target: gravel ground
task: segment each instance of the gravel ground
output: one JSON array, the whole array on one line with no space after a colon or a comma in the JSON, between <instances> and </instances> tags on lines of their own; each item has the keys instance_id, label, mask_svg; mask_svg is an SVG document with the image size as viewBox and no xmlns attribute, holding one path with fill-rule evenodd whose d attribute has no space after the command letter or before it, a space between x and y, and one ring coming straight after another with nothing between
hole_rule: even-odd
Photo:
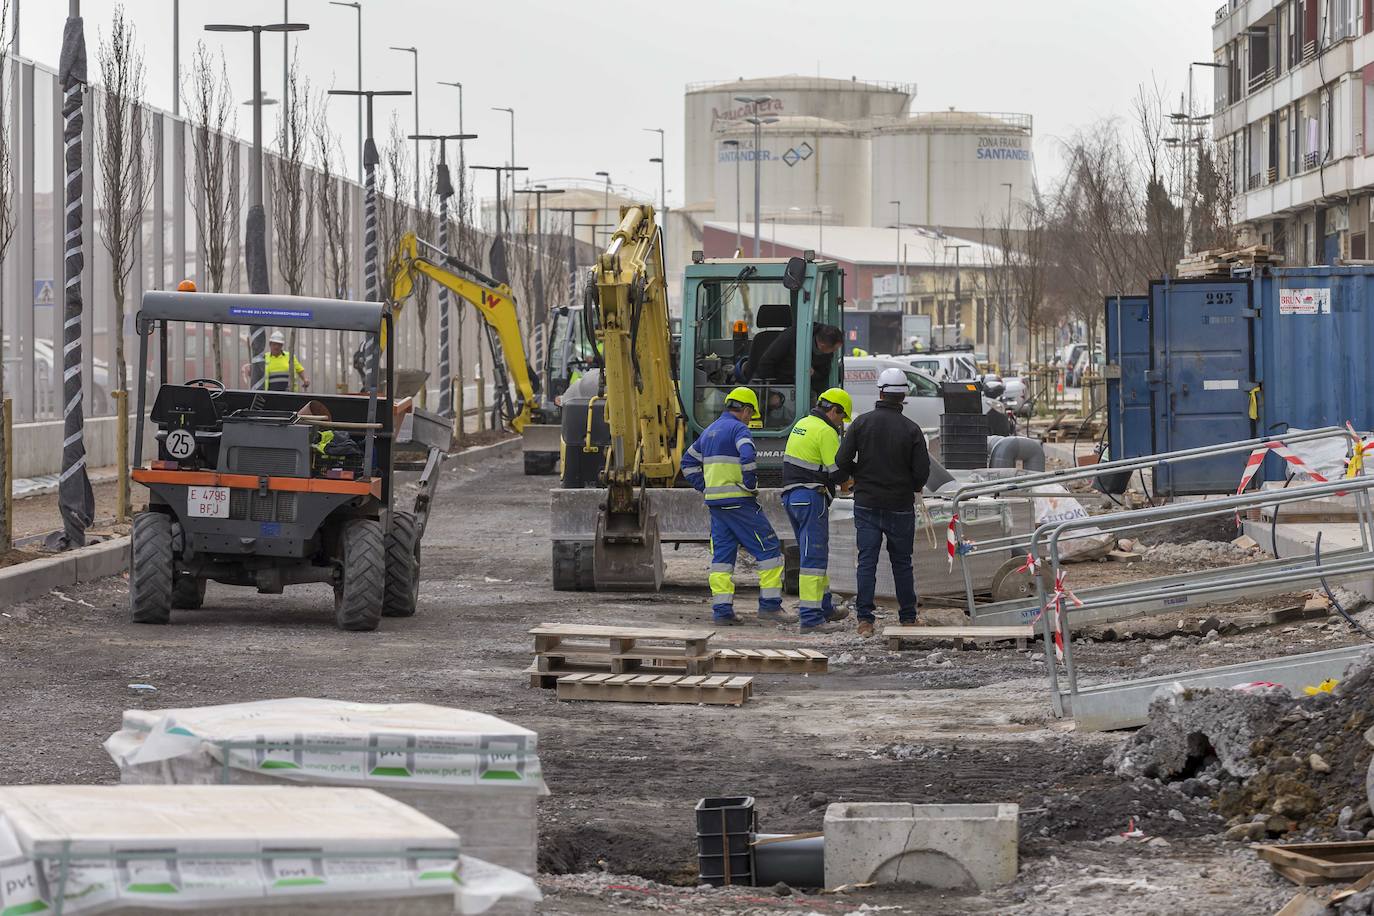
<instances>
[{"instance_id":1,"label":"gravel ground","mask_svg":"<svg viewBox=\"0 0 1374 916\"><path fill-rule=\"evenodd\" d=\"M1201 802L1150 780L1119 777L1103 762L1123 736L1079 733L1049 713L1043 652L939 647L896 653L846 631L808 640L781 628L753 624L720 633L721 645L820 648L833 658L828 676L759 675L753 700L742 708L556 702L551 693L526 686L533 644L527 628L544 621L673 626L708 622L704 551L686 548L668 554L668 586L658 595L556 593L548 585L547 488L553 478L525 478L518 455L445 476L426 540L420 608L413 620L387 620L376 634L342 633L332 626L332 596L323 586L300 586L273 597L211 584L204 611L177 612L167 628L138 627L127 621L125 581L113 578L5 609L0 621L0 669L5 672L8 753L0 754L0 783L114 782L118 774L99 745L119 724L121 710L309 695L360 701L423 701L485 711L537 730L551 795L541 803L541 879L548 897L542 912L575 914L646 909L693 913L893 911L967 913L1261 913L1275 911L1294 891L1241 845L1219 839L1224 822ZM1021 872L1015 883L986 894L952 894L905 886L818 896L762 889L696 889L692 808L701 796L754 794L765 832L820 830L825 804L842 801L1013 802L1021 804ZM1156 674L1342 644L1350 637L1321 621L1273 627L1261 625L1266 608L1275 602L1223 609L1219 628L1198 617L1161 618L1087 631L1077 654L1084 682ZM1081 564L1069 574L1076 585L1160 570L1148 561L1138 564ZM1132 819L1145 837L1121 838ZM132 683L153 684L158 692L134 694Z\"/></svg>"}]
</instances>

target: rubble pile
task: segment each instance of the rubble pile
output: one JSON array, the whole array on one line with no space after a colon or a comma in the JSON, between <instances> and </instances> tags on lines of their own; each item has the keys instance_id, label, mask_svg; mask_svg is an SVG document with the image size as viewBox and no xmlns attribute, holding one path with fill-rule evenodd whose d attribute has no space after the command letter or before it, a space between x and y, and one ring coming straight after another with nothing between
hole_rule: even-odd
<instances>
[{"instance_id":1,"label":"rubble pile","mask_svg":"<svg viewBox=\"0 0 1374 916\"><path fill-rule=\"evenodd\" d=\"M1193 798L1210 797L1214 810L1228 822L1228 838L1253 841L1292 834L1327 839L1374 838L1374 817L1367 798L1366 777L1373 749L1363 735L1374 725L1374 659L1367 658L1331 691L1295 698L1282 688L1254 686L1244 689L1180 689L1157 698L1151 706L1150 723L1107 761L1121 775L1157 779Z\"/></svg>"},{"instance_id":2,"label":"rubble pile","mask_svg":"<svg viewBox=\"0 0 1374 916\"><path fill-rule=\"evenodd\" d=\"M1176 565L1181 568L1196 569L1230 565L1255 558L1259 552L1259 547L1242 547L1229 541L1195 540L1185 543L1157 543L1146 548L1146 559L1162 564Z\"/></svg>"}]
</instances>

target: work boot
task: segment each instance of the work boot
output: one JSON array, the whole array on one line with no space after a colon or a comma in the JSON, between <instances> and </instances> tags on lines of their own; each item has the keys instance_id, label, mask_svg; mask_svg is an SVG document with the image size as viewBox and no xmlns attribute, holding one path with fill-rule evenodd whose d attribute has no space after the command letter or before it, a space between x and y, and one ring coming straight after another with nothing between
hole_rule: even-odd
<instances>
[{"instance_id":1,"label":"work boot","mask_svg":"<svg viewBox=\"0 0 1374 916\"><path fill-rule=\"evenodd\" d=\"M848 618L850 611L847 606L841 606L830 609L825 615L827 622L837 622Z\"/></svg>"},{"instance_id":2,"label":"work boot","mask_svg":"<svg viewBox=\"0 0 1374 916\"><path fill-rule=\"evenodd\" d=\"M874 625L872 622L865 621L858 623L857 631L857 635L862 638L871 638L874 634Z\"/></svg>"},{"instance_id":3,"label":"work boot","mask_svg":"<svg viewBox=\"0 0 1374 916\"><path fill-rule=\"evenodd\" d=\"M813 626L801 626L798 631L800 635L825 634L839 632L842 628L835 624L829 623L823 623Z\"/></svg>"},{"instance_id":4,"label":"work boot","mask_svg":"<svg viewBox=\"0 0 1374 916\"><path fill-rule=\"evenodd\" d=\"M743 622L736 616L732 616L728 617L714 617L712 623L716 626L739 626Z\"/></svg>"},{"instance_id":5,"label":"work boot","mask_svg":"<svg viewBox=\"0 0 1374 916\"><path fill-rule=\"evenodd\" d=\"M781 609L775 610L762 610L758 611L757 618L760 623L789 624L798 623L798 616Z\"/></svg>"}]
</instances>

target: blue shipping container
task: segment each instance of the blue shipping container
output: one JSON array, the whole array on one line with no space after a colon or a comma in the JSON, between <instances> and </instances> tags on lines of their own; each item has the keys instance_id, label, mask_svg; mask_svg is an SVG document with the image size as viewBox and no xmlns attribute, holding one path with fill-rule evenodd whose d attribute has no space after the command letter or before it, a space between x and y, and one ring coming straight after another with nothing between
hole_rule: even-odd
<instances>
[{"instance_id":1,"label":"blue shipping container","mask_svg":"<svg viewBox=\"0 0 1374 916\"><path fill-rule=\"evenodd\" d=\"M1109 375L1119 373L1120 381L1110 387L1108 432L1113 456L1130 456L1148 451L1171 451L1300 429L1353 424L1360 431L1374 430L1374 267L1318 266L1277 269L1267 276L1152 282L1147 310L1133 296L1107 302ZM1160 472L1156 479L1160 495L1231 492L1245 456L1225 456ZM1282 461L1272 456L1266 462L1260 479L1281 481L1288 471ZM1148 346L1143 354L1131 320L1142 318L1148 325ZM1149 410L1129 409L1148 397Z\"/></svg>"},{"instance_id":2,"label":"blue shipping container","mask_svg":"<svg viewBox=\"0 0 1374 916\"><path fill-rule=\"evenodd\" d=\"M1257 327L1256 351L1260 353L1261 414L1263 435L1292 428L1311 428L1352 423L1357 430L1366 431L1374 427L1374 269L1367 267L1320 266L1276 269L1272 276L1255 279L1262 316Z\"/></svg>"}]
</instances>

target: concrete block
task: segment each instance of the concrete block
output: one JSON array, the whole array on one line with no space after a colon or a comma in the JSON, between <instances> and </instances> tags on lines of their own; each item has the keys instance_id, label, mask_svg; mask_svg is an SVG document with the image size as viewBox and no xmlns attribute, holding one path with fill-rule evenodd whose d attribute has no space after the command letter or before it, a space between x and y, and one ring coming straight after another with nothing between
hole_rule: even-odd
<instances>
[{"instance_id":1,"label":"concrete block","mask_svg":"<svg viewBox=\"0 0 1374 916\"><path fill-rule=\"evenodd\" d=\"M71 554L76 563L75 581L79 583L119 574L128 569L130 558L130 538L126 536L112 539L108 541L78 549Z\"/></svg>"},{"instance_id":2,"label":"concrete block","mask_svg":"<svg viewBox=\"0 0 1374 916\"><path fill-rule=\"evenodd\" d=\"M881 884L907 882L942 888L964 888L986 890L1015 879L1017 871L1018 805L997 803L977 804L839 803L828 806L824 819L826 888L869 882Z\"/></svg>"},{"instance_id":3,"label":"concrete block","mask_svg":"<svg viewBox=\"0 0 1374 916\"><path fill-rule=\"evenodd\" d=\"M55 588L68 587L76 582L76 558L69 553L31 561L0 571L0 591L8 603L18 603L36 598Z\"/></svg>"}]
</instances>

